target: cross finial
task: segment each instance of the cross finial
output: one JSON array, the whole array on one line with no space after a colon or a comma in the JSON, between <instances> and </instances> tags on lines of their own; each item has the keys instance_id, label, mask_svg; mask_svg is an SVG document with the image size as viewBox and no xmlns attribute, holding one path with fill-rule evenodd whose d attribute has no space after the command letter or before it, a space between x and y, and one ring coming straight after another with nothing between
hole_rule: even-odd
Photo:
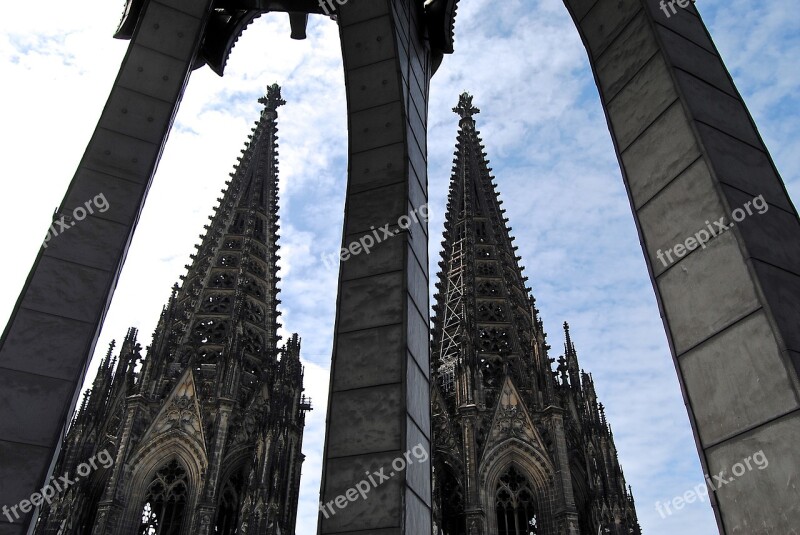
<instances>
[{"instance_id":1,"label":"cross finial","mask_svg":"<svg viewBox=\"0 0 800 535\"><path fill-rule=\"evenodd\" d=\"M477 107L473 106L472 99L473 101L473 96L466 92L464 92L460 95L458 105L452 111L456 113L463 119L470 118L474 115L480 113L480 111Z\"/></svg>"},{"instance_id":2,"label":"cross finial","mask_svg":"<svg viewBox=\"0 0 800 535\"><path fill-rule=\"evenodd\" d=\"M286 104L286 101L281 98L281 87L276 83L274 83L267 87L267 94L259 99L258 102L265 105L266 109L274 111L280 106Z\"/></svg>"}]
</instances>

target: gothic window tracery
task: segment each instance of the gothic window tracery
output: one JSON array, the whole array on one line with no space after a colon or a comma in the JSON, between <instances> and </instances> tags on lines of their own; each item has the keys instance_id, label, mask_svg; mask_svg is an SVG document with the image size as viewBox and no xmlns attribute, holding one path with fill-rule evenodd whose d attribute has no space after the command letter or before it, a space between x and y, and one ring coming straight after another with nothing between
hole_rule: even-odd
<instances>
[{"instance_id":1,"label":"gothic window tracery","mask_svg":"<svg viewBox=\"0 0 800 535\"><path fill-rule=\"evenodd\" d=\"M176 535L180 533L184 517L188 492L188 477L186 472L177 460L172 460L157 471L148 489L142 508L140 525L138 535Z\"/></svg>"},{"instance_id":2,"label":"gothic window tracery","mask_svg":"<svg viewBox=\"0 0 800 535\"><path fill-rule=\"evenodd\" d=\"M231 226L229 230L231 234L243 234L245 226L246 220L246 215L240 212L236 216L234 221Z\"/></svg>"},{"instance_id":3,"label":"gothic window tracery","mask_svg":"<svg viewBox=\"0 0 800 535\"><path fill-rule=\"evenodd\" d=\"M438 535L465 535L464 497L462 488L449 466L440 464L434 468L434 484L437 500L441 505Z\"/></svg>"},{"instance_id":4,"label":"gothic window tracery","mask_svg":"<svg viewBox=\"0 0 800 535\"><path fill-rule=\"evenodd\" d=\"M231 299L229 295L221 294L209 294L204 299L200 311L202 312L214 314L222 314L230 312Z\"/></svg>"},{"instance_id":5,"label":"gothic window tracery","mask_svg":"<svg viewBox=\"0 0 800 535\"><path fill-rule=\"evenodd\" d=\"M478 305L478 310L477 317L478 321L497 322L508 322L508 315L505 304L498 302L483 302Z\"/></svg>"},{"instance_id":6,"label":"gothic window tracery","mask_svg":"<svg viewBox=\"0 0 800 535\"><path fill-rule=\"evenodd\" d=\"M246 321L256 324L262 324L264 320L264 309L259 305L255 302L250 300L246 300L244 306L244 310L243 310Z\"/></svg>"},{"instance_id":7,"label":"gothic window tracery","mask_svg":"<svg viewBox=\"0 0 800 535\"><path fill-rule=\"evenodd\" d=\"M266 278L266 271L264 267L260 262L250 258L246 265L249 272L259 277Z\"/></svg>"},{"instance_id":8,"label":"gothic window tracery","mask_svg":"<svg viewBox=\"0 0 800 535\"><path fill-rule=\"evenodd\" d=\"M245 352L255 355L261 354L265 344L263 336L256 330L250 327L246 327L242 347Z\"/></svg>"},{"instance_id":9,"label":"gothic window tracery","mask_svg":"<svg viewBox=\"0 0 800 535\"><path fill-rule=\"evenodd\" d=\"M480 351L501 354L508 354L511 350L511 338L507 329L503 328L480 328L478 338L478 347Z\"/></svg>"},{"instance_id":10,"label":"gothic window tracery","mask_svg":"<svg viewBox=\"0 0 800 535\"><path fill-rule=\"evenodd\" d=\"M482 243L486 242L487 234L487 229L485 221L478 221L475 225L475 233L478 243Z\"/></svg>"},{"instance_id":11,"label":"gothic window tracery","mask_svg":"<svg viewBox=\"0 0 800 535\"><path fill-rule=\"evenodd\" d=\"M257 258L262 259L267 259L267 252L265 248L259 244L255 242L249 241L249 249L252 254Z\"/></svg>"},{"instance_id":12,"label":"gothic window tracery","mask_svg":"<svg viewBox=\"0 0 800 535\"><path fill-rule=\"evenodd\" d=\"M479 296L494 297L499 297L501 294L501 287L497 282L489 280L481 281L477 284L477 293Z\"/></svg>"},{"instance_id":13,"label":"gothic window tracery","mask_svg":"<svg viewBox=\"0 0 800 535\"><path fill-rule=\"evenodd\" d=\"M238 514L241 508L244 489L244 478L241 469L230 476L223 487L218 508L216 524L214 531L215 535L233 535L237 533L238 523L239 519Z\"/></svg>"},{"instance_id":14,"label":"gothic window tracery","mask_svg":"<svg viewBox=\"0 0 800 535\"><path fill-rule=\"evenodd\" d=\"M497 269L495 264L491 262L478 262L476 265L476 273L478 276L489 277L497 277Z\"/></svg>"},{"instance_id":15,"label":"gothic window tracery","mask_svg":"<svg viewBox=\"0 0 800 535\"><path fill-rule=\"evenodd\" d=\"M241 248L242 245L241 240L237 239L229 239L225 241L224 246L225 249L234 250L242 249Z\"/></svg>"},{"instance_id":16,"label":"gothic window tracery","mask_svg":"<svg viewBox=\"0 0 800 535\"><path fill-rule=\"evenodd\" d=\"M250 278L246 278L242 284L242 288L244 292L259 298L263 298L265 293L262 285L255 281Z\"/></svg>"},{"instance_id":17,"label":"gothic window tracery","mask_svg":"<svg viewBox=\"0 0 800 535\"><path fill-rule=\"evenodd\" d=\"M498 535L540 535L538 509L532 488L528 479L512 465L500 479L495 495Z\"/></svg>"},{"instance_id":18,"label":"gothic window tracery","mask_svg":"<svg viewBox=\"0 0 800 535\"><path fill-rule=\"evenodd\" d=\"M216 288L233 288L235 284L235 275L229 273L222 272L214 274L211 278L210 286Z\"/></svg>"},{"instance_id":19,"label":"gothic window tracery","mask_svg":"<svg viewBox=\"0 0 800 535\"><path fill-rule=\"evenodd\" d=\"M195 326L194 333L195 339L198 343L205 344L220 344L225 341L227 332L227 322L211 319L198 321Z\"/></svg>"},{"instance_id":20,"label":"gothic window tracery","mask_svg":"<svg viewBox=\"0 0 800 535\"><path fill-rule=\"evenodd\" d=\"M478 259L489 259L493 258L493 248L490 246L477 246L476 249L476 255Z\"/></svg>"},{"instance_id":21,"label":"gothic window tracery","mask_svg":"<svg viewBox=\"0 0 800 535\"><path fill-rule=\"evenodd\" d=\"M218 265L222 267L237 267L239 264L239 258L235 255L221 255L218 261Z\"/></svg>"},{"instance_id":22,"label":"gothic window tracery","mask_svg":"<svg viewBox=\"0 0 800 535\"><path fill-rule=\"evenodd\" d=\"M255 223L253 236L257 239L261 241L265 241L264 222L262 219L257 217Z\"/></svg>"},{"instance_id":23,"label":"gothic window tracery","mask_svg":"<svg viewBox=\"0 0 800 535\"><path fill-rule=\"evenodd\" d=\"M499 387L502 380L505 374L504 364L501 359L489 357L481 357L480 361L481 365L482 376L484 380L484 384L488 387Z\"/></svg>"}]
</instances>

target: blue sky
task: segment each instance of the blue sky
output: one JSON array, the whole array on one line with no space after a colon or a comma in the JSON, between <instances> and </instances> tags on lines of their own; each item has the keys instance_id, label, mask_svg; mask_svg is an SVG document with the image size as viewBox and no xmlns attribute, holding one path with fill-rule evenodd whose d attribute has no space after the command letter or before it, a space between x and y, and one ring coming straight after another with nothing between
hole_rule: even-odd
<instances>
[{"instance_id":1,"label":"blue sky","mask_svg":"<svg viewBox=\"0 0 800 535\"><path fill-rule=\"evenodd\" d=\"M476 118L498 185L555 357L563 350L562 322L569 320L582 367L593 373L600 399L605 404L628 483L632 485L641 523L647 535L717 533L708 503L694 503L662 520L653 504L681 495L703 481L700 465L626 195L584 49L561 0L508 0L501 5L487 0L462 0L457 21L455 55L447 57L432 83L429 132L432 274L438 260L443 210L457 128L457 116L450 111L462 90L471 91L481 112ZM269 83L280 82L287 105L279 109L283 333L298 332L302 338L308 392L316 407L308 418L298 535L314 534L337 276L321 259L340 244L346 172L346 108L337 27L330 19L313 18L306 42L290 41L287 16L270 13L257 20L237 43L223 79L204 69L193 74L147 202L98 345L98 355L129 326L138 326L145 346L172 285L178 279L260 107L256 101ZM104 105L127 43L111 39L123 5L95 0L75 4L41 0L34 15L21 3L8 4L0 24L0 221L6 252L0 296L0 321L5 322ZM800 19L795 0L699 0L697 4L794 198L800 187L799 87Z\"/></svg>"}]
</instances>

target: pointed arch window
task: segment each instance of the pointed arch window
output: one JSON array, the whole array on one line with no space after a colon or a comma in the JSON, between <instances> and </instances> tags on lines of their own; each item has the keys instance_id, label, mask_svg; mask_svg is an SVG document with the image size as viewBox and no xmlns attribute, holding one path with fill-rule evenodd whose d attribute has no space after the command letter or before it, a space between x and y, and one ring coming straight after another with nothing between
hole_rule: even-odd
<instances>
[{"instance_id":1,"label":"pointed arch window","mask_svg":"<svg viewBox=\"0 0 800 535\"><path fill-rule=\"evenodd\" d=\"M533 492L527 478L512 465L500 479L496 492L496 511L498 531L498 535L541 535L539 518Z\"/></svg>"},{"instance_id":2,"label":"pointed arch window","mask_svg":"<svg viewBox=\"0 0 800 535\"><path fill-rule=\"evenodd\" d=\"M230 476L223 487L218 508L217 517L214 533L221 535L233 535L238 533L239 514L243 500L245 478L241 469Z\"/></svg>"},{"instance_id":3,"label":"pointed arch window","mask_svg":"<svg viewBox=\"0 0 800 535\"><path fill-rule=\"evenodd\" d=\"M140 526L137 532L140 535L178 535L181 530L184 518L188 491L188 477L186 472L176 460L172 460L157 471L149 487L142 508Z\"/></svg>"},{"instance_id":4,"label":"pointed arch window","mask_svg":"<svg viewBox=\"0 0 800 535\"><path fill-rule=\"evenodd\" d=\"M446 464L438 464L434 469L434 484L437 502L440 506L439 513L440 517L437 521L437 530L436 535L462 535L466 534L465 508L462 488L452 470Z\"/></svg>"}]
</instances>

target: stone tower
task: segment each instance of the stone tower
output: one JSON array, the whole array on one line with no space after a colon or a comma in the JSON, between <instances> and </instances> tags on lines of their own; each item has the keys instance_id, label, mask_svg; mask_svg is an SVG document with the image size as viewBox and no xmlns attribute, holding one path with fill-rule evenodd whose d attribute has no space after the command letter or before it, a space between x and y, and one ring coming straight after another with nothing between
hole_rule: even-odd
<instances>
[{"instance_id":1,"label":"stone tower","mask_svg":"<svg viewBox=\"0 0 800 535\"><path fill-rule=\"evenodd\" d=\"M303 395L303 370L299 361L300 343L296 334L282 346L278 346L278 223L277 108L284 103L278 86L273 84L259 101L265 107L210 220L179 288L176 284L160 318L150 346L142 353L135 328L128 331L116 356L113 342L72 422L54 473L83 476L45 505L36 529L36 534L155 535L226 535L230 534L289 535L294 533L302 461L301 447L305 416L311 404ZM80 467L89 459L95 460L92 471Z\"/></svg>"},{"instance_id":2,"label":"stone tower","mask_svg":"<svg viewBox=\"0 0 800 535\"><path fill-rule=\"evenodd\" d=\"M613 437L595 393L592 377L579 368L577 354L565 322L566 344L554 372L544 329L522 271L513 241L473 117L479 110L472 105L472 97L464 92L454 110L461 118L447 206L442 256L432 324L432 407L435 535L551 535L640 534L633 498L619 465Z\"/></svg>"}]
</instances>

